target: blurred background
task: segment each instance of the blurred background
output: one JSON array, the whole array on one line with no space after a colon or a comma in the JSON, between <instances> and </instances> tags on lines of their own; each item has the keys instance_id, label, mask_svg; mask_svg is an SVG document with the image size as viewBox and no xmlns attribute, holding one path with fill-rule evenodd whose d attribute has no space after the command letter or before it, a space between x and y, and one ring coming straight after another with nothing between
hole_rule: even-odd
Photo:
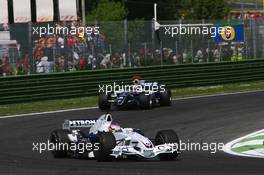
<instances>
[{"instance_id":1,"label":"blurred background","mask_svg":"<svg viewBox=\"0 0 264 175\"><path fill-rule=\"evenodd\" d=\"M101 69L107 69L175 64L198 64L202 63L238 61L264 58L264 0L154 0L66 0L0 0L1 11L0 16L0 76L33 74ZM173 37L166 35L165 27L155 28L155 21L164 26L168 25L175 26L181 25L216 26L231 26L234 30L232 39L214 38L207 34L174 35ZM68 29L86 27L99 28L99 34L92 30L89 34L82 29L71 33L47 33L41 36L35 33L35 29L51 26L56 30L62 28ZM155 2L157 6L157 16L155 20L154 6Z\"/></svg>"}]
</instances>

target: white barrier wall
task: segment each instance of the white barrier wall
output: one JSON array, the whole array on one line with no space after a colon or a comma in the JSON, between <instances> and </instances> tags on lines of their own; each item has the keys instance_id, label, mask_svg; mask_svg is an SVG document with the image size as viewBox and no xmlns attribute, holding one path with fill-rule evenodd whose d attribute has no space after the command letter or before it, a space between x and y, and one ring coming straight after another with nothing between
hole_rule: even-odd
<instances>
[{"instance_id":1,"label":"white barrier wall","mask_svg":"<svg viewBox=\"0 0 264 175\"><path fill-rule=\"evenodd\" d=\"M0 24L7 23L8 23L8 5L7 0L0 0L0 8L1 6L0 15Z\"/></svg>"},{"instance_id":2,"label":"white barrier wall","mask_svg":"<svg viewBox=\"0 0 264 175\"><path fill-rule=\"evenodd\" d=\"M53 11L53 0L36 0L36 8L37 22L46 22L53 21L54 16Z\"/></svg>"},{"instance_id":3,"label":"white barrier wall","mask_svg":"<svg viewBox=\"0 0 264 175\"><path fill-rule=\"evenodd\" d=\"M77 13L76 0L59 0L59 6L60 20L64 21L68 21L77 20Z\"/></svg>"},{"instance_id":4,"label":"white barrier wall","mask_svg":"<svg viewBox=\"0 0 264 175\"><path fill-rule=\"evenodd\" d=\"M13 0L13 6L14 18L14 22L17 23L26 23L30 21L31 21L31 5L30 0Z\"/></svg>"}]
</instances>

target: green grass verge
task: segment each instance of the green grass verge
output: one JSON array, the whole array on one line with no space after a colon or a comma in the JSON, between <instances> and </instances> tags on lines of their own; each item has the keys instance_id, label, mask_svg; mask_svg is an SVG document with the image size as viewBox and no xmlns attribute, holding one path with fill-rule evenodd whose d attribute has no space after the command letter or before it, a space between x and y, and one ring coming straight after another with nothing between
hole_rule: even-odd
<instances>
[{"instance_id":1,"label":"green grass verge","mask_svg":"<svg viewBox=\"0 0 264 175\"><path fill-rule=\"evenodd\" d=\"M236 147L238 148L233 148L232 151L240 153L247 151L253 150L256 149L260 149L264 148L264 145L245 145L247 146Z\"/></svg>"},{"instance_id":2,"label":"green grass verge","mask_svg":"<svg viewBox=\"0 0 264 175\"><path fill-rule=\"evenodd\" d=\"M228 93L241 92L259 90L264 90L264 81L257 81L255 82L239 83L220 85L211 86L195 87L185 88L173 89L172 92L174 97L184 97L197 96L208 95L217 94Z\"/></svg>"},{"instance_id":3,"label":"green grass verge","mask_svg":"<svg viewBox=\"0 0 264 175\"><path fill-rule=\"evenodd\" d=\"M81 98L77 98L57 100L50 100L37 102L23 103L3 105L0 105L0 116L8 115L21 114L27 113L38 112L58 110L76 108L88 107L92 107L97 105L97 97L83 97ZM264 89L264 81L257 81L259 82L242 83L228 84L224 85L210 86L197 87L187 88L183 88L173 89L172 92L174 98L186 97L195 96L208 95L225 93L240 92L247 91L260 90Z\"/></svg>"},{"instance_id":4,"label":"green grass verge","mask_svg":"<svg viewBox=\"0 0 264 175\"><path fill-rule=\"evenodd\" d=\"M97 97L83 97L81 98L64 99L58 100L51 100L41 101L26 103L21 103L4 105L0 105L0 116L8 115L21 114L37 112L51 111L55 110L70 109L74 108L91 107L96 106L97 101Z\"/></svg>"},{"instance_id":5,"label":"green grass verge","mask_svg":"<svg viewBox=\"0 0 264 175\"><path fill-rule=\"evenodd\" d=\"M264 135L258 135L260 136L251 137L241 140L240 143L251 141L256 140L263 140L264 142Z\"/></svg>"}]
</instances>

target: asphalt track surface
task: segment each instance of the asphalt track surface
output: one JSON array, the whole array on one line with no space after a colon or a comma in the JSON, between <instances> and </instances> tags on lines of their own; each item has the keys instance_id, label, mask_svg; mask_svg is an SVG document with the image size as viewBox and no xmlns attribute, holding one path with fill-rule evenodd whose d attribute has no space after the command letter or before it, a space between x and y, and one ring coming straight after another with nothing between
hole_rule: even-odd
<instances>
[{"instance_id":1,"label":"asphalt track surface","mask_svg":"<svg viewBox=\"0 0 264 175\"><path fill-rule=\"evenodd\" d=\"M96 162L95 160L77 159L54 159L49 151L41 154L33 150L32 142L42 142L47 140L51 131L60 128L64 119L85 118L96 118L103 113L96 109L91 109L89 110L73 111L69 112L0 119L0 174L94 174L98 175L103 174L123 174L127 175L134 174L162 174L160 175L172 174L264 174L264 163L263 159L240 157L227 154L223 152L217 152L215 155L205 151L189 151L183 152L179 160L162 162L157 160L150 160L135 161L131 160L107 162ZM116 111L112 112L114 119L120 122L123 127L132 127L139 128L145 131L146 135L153 137L158 130L170 128L175 129L182 140L193 142L227 142L244 135L264 128L264 92L232 95L191 99L174 101L172 107L156 108L148 111L140 110Z\"/></svg>"}]
</instances>

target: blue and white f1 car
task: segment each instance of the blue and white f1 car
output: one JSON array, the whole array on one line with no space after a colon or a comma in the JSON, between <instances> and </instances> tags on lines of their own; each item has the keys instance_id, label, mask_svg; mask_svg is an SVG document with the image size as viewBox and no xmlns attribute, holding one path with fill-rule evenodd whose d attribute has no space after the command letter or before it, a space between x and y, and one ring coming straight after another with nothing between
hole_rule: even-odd
<instances>
[{"instance_id":1,"label":"blue and white f1 car","mask_svg":"<svg viewBox=\"0 0 264 175\"><path fill-rule=\"evenodd\" d=\"M161 160L175 160L179 154L179 148L178 150L179 140L175 130L162 130L157 133L155 139L152 140L146 137L139 129L129 128L123 128L116 122L112 120L112 116L109 114L104 114L96 120L89 120L85 119L75 120L66 120L63 124L63 129L55 130L51 133L50 142L57 146L53 149L52 153L55 158L70 157L83 157L94 158L98 161L108 161L114 158L126 158L133 157L150 159L151 158L157 157ZM82 143L93 145L91 148L84 151L68 149L70 145L77 145ZM73 148L79 148L78 145ZM90 131L84 131L88 129Z\"/></svg>"},{"instance_id":2,"label":"blue and white f1 car","mask_svg":"<svg viewBox=\"0 0 264 175\"><path fill-rule=\"evenodd\" d=\"M171 92L169 89L165 88L165 85L161 85L157 82L150 82L136 78L134 80L132 85L128 85L123 88L109 92L100 94L98 100L98 105L101 110L107 110L107 111L111 109L111 106L114 106L120 108L128 106L137 106L143 109L150 109L155 106L170 106L171 104Z\"/></svg>"}]
</instances>

